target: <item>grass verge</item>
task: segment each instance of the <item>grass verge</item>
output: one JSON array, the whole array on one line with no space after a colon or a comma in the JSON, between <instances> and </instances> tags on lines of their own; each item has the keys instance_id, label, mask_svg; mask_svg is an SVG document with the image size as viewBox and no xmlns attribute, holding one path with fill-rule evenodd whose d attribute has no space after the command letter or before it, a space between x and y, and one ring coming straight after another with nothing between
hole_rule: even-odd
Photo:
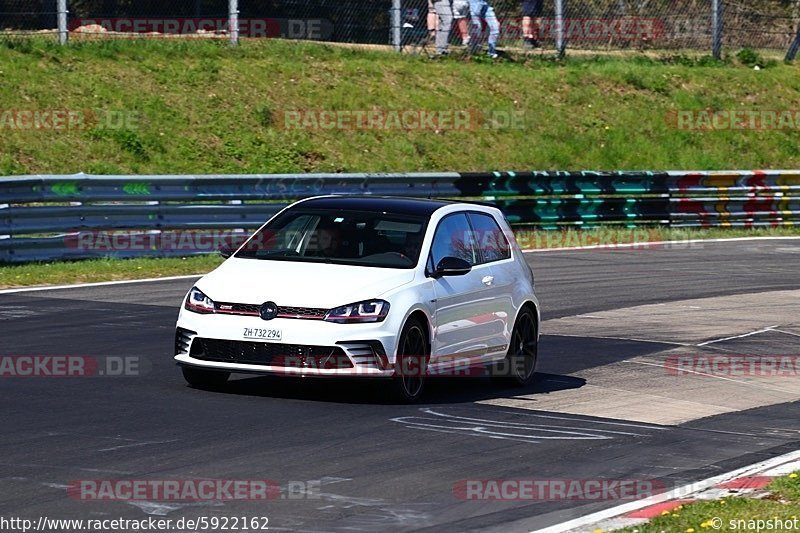
<instances>
[{"instance_id":1,"label":"grass verge","mask_svg":"<svg viewBox=\"0 0 800 533\"><path fill-rule=\"evenodd\" d=\"M0 77L8 90L0 91L0 111L85 110L83 125L55 130L15 127L11 115L0 115L0 175L49 173L148 174L454 171L550 169L716 169L797 168L800 164L800 119L789 104L800 100L800 68L791 64L775 64L757 71L740 62L676 57L656 59L642 55L626 58L570 57L560 62L544 55L490 62L487 58L430 60L425 57L278 40L246 41L234 50L224 42L195 41L83 41L62 48L48 39L0 39ZM357 112L476 112L481 118L469 128L314 127L313 122L287 126L287 113L299 110ZM686 130L676 126L676 112L681 111L788 111L791 115L780 128Z\"/></svg>"},{"instance_id":2,"label":"grass verge","mask_svg":"<svg viewBox=\"0 0 800 533\"><path fill-rule=\"evenodd\" d=\"M0 266L0 289L44 285L62 285L108 281L129 280L198 274L205 274L222 262L223 257L213 254L180 258L103 259L65 262L39 263Z\"/></svg>"},{"instance_id":3,"label":"grass verge","mask_svg":"<svg viewBox=\"0 0 800 533\"><path fill-rule=\"evenodd\" d=\"M63 285L67 284L152 278L207 273L221 263L223 259L215 254L177 258L102 259L68 262L34 263L19 265L0 265L0 289L7 288L46 285ZM778 228L741 230L717 228L709 229L674 229L657 227L632 229L609 227L603 227L593 230L575 230L553 231L517 229L517 239L523 249L559 248L581 246L623 244L627 243L642 244L658 241L680 241L706 239L744 237L785 236L800 236L800 228Z\"/></svg>"}]
</instances>

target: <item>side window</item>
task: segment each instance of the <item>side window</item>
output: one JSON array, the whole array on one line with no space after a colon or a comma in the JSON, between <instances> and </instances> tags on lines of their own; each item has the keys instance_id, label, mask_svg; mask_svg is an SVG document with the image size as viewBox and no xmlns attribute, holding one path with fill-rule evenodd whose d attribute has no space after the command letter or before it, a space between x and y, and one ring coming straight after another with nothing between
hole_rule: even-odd
<instances>
[{"instance_id":1,"label":"side window","mask_svg":"<svg viewBox=\"0 0 800 533\"><path fill-rule=\"evenodd\" d=\"M474 238L476 245L482 252L484 264L485 263L511 258L509 242L501 229L493 217L487 214L470 212L469 215L470 221L475 231Z\"/></svg>"},{"instance_id":2,"label":"side window","mask_svg":"<svg viewBox=\"0 0 800 533\"><path fill-rule=\"evenodd\" d=\"M465 214L458 213L444 217L439 223L434 236L431 251L434 268L441 259L447 256L457 257L465 260L474 266L478 261L477 250L472 239L472 232Z\"/></svg>"}]
</instances>

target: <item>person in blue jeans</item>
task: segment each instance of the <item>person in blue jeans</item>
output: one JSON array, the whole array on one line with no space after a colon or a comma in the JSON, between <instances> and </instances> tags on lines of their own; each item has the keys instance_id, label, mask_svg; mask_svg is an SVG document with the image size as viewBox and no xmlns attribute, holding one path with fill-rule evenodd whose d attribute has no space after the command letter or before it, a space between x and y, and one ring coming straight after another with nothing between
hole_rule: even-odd
<instances>
[{"instance_id":1,"label":"person in blue jeans","mask_svg":"<svg viewBox=\"0 0 800 533\"><path fill-rule=\"evenodd\" d=\"M500 32L500 27L494 10L487 0L469 0L472 31L470 39L470 48L473 53L477 52L480 46L482 31L482 25L484 21L489 29L488 44L488 55L492 58L498 58L496 47Z\"/></svg>"}]
</instances>

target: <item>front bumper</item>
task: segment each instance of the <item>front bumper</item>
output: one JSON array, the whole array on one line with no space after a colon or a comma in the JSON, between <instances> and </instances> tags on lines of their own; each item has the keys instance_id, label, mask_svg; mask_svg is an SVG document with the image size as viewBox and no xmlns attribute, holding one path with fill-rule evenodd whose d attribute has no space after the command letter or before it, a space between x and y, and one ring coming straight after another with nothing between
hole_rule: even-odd
<instances>
[{"instance_id":1,"label":"front bumper","mask_svg":"<svg viewBox=\"0 0 800 533\"><path fill-rule=\"evenodd\" d=\"M388 377L394 374L393 357L386 355L395 353L396 334L388 330L386 323L356 324L336 324L319 320L283 319L264 321L257 317L214 315L202 315L182 310L178 322L175 341L175 360L177 364L232 372L281 375L333 377L341 376ZM241 336L245 328L268 328L281 329L281 341L266 341L245 339Z\"/></svg>"}]
</instances>

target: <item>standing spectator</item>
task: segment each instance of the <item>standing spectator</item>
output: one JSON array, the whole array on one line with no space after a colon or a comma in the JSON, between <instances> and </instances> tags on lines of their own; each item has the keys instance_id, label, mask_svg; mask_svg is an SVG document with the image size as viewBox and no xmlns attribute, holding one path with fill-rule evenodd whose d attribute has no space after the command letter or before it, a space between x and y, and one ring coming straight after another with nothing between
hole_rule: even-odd
<instances>
[{"instance_id":1,"label":"standing spectator","mask_svg":"<svg viewBox=\"0 0 800 533\"><path fill-rule=\"evenodd\" d=\"M452 3L451 0L433 0L433 4L436 16L435 21L435 42L437 55L446 55L448 52L448 45L453 19ZM429 18L429 30L430 28L430 16Z\"/></svg>"},{"instance_id":2,"label":"standing spectator","mask_svg":"<svg viewBox=\"0 0 800 533\"><path fill-rule=\"evenodd\" d=\"M543 8L543 0L522 0L523 49L530 50L539 47L538 35L541 28L541 19Z\"/></svg>"},{"instance_id":3,"label":"standing spectator","mask_svg":"<svg viewBox=\"0 0 800 533\"><path fill-rule=\"evenodd\" d=\"M459 33L462 40L462 44L468 46L470 41L470 37L467 18L470 13L469 0L453 0L452 4L453 16Z\"/></svg>"},{"instance_id":4,"label":"standing spectator","mask_svg":"<svg viewBox=\"0 0 800 533\"><path fill-rule=\"evenodd\" d=\"M437 21L437 17L436 10L434 6L434 0L428 0L427 25L428 32L429 36L429 42L431 43L435 42L436 31L438 26Z\"/></svg>"},{"instance_id":5,"label":"standing spectator","mask_svg":"<svg viewBox=\"0 0 800 533\"><path fill-rule=\"evenodd\" d=\"M471 46L473 53L477 51L480 46L480 42L482 33L482 26L485 21L489 31L488 42L488 56L494 59L498 57L496 49L496 44L498 40L500 31L499 24L494 11L488 0L469 0L470 12L472 27L472 32L470 40Z\"/></svg>"}]
</instances>

